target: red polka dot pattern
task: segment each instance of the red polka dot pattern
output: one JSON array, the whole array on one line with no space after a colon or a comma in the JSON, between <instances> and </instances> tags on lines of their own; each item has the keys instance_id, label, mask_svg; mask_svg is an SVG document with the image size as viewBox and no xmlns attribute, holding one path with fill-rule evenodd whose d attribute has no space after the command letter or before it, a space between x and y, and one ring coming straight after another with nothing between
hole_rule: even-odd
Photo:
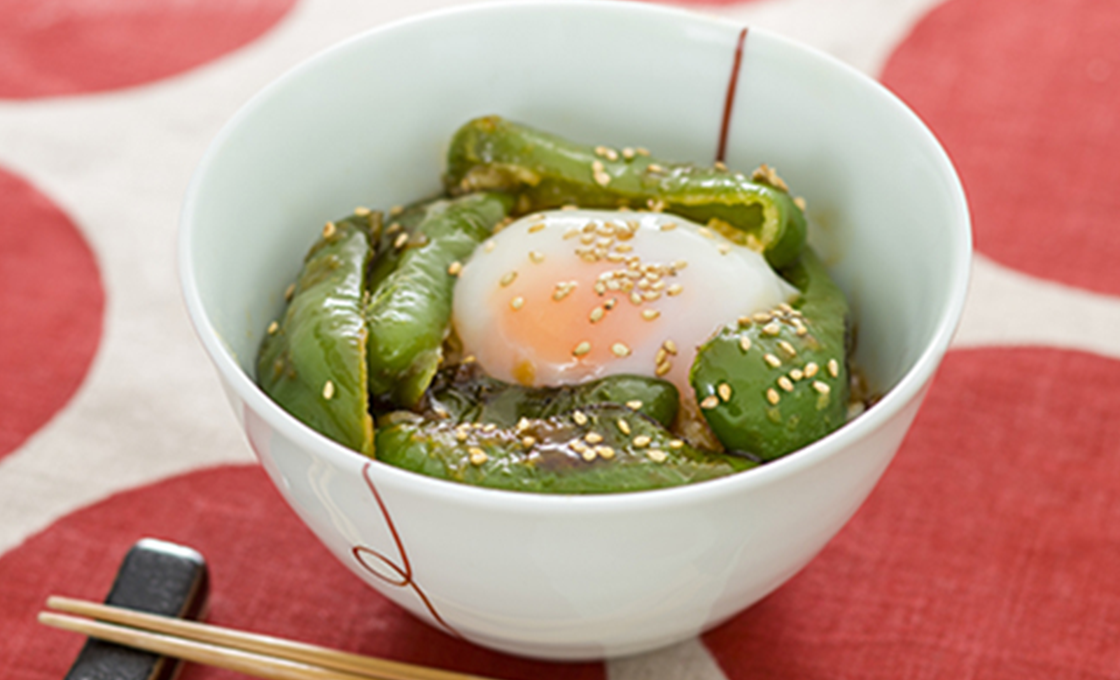
<instances>
[{"instance_id":1,"label":"red polka dot pattern","mask_svg":"<svg viewBox=\"0 0 1120 680\"><path fill-rule=\"evenodd\" d=\"M602 664L552 664L529 661L489 651L450 637L419 621L370 589L331 556L285 505L258 466L227 466L196 472L119 495L68 516L0 559L0 639L0 677L16 680L55 680L63 675L82 644L79 636L34 625L34 617L50 593L102 600L123 555L134 542L146 535L192 546L207 557L212 579L210 622L403 661L498 678L597 680L605 677ZM181 680L244 678L234 673L190 665Z\"/></svg>"},{"instance_id":2,"label":"red polka dot pattern","mask_svg":"<svg viewBox=\"0 0 1120 680\"><path fill-rule=\"evenodd\" d=\"M171 2L152 2L145 0L0 0L0 98L23 99L99 92L151 82L189 70L220 57L257 39L287 14L296 0L194 0Z\"/></svg>"},{"instance_id":3,"label":"red polka dot pattern","mask_svg":"<svg viewBox=\"0 0 1120 680\"><path fill-rule=\"evenodd\" d=\"M976 245L980 251L1002 263L1034 275L1105 293L1120 294L1120 278L1114 274L1120 258L1120 229L1114 228L1120 209L1120 58L1120 4L1109 0L1033 0L1028 11L1016 0L952 0L933 11L891 57L882 79L919 113L943 142L959 168L974 215Z\"/></svg>"},{"instance_id":4,"label":"red polka dot pattern","mask_svg":"<svg viewBox=\"0 0 1120 680\"><path fill-rule=\"evenodd\" d=\"M0 169L0 205L4 205L4 226L0 231L0 377L0 458L14 450L68 402L85 376L100 341L104 303L104 294L95 258L72 221L44 195L22 179Z\"/></svg>"},{"instance_id":5,"label":"red polka dot pattern","mask_svg":"<svg viewBox=\"0 0 1120 680\"><path fill-rule=\"evenodd\" d=\"M1120 478L1120 363L1092 355L1046 349L988 349L950 353L903 448L875 492L854 519L805 571L757 606L704 637L731 680L793 678L808 680L843 677L888 680L933 679L1039 680L1116 678L1120 672L1120 580L1120 506L1115 500Z\"/></svg>"}]
</instances>

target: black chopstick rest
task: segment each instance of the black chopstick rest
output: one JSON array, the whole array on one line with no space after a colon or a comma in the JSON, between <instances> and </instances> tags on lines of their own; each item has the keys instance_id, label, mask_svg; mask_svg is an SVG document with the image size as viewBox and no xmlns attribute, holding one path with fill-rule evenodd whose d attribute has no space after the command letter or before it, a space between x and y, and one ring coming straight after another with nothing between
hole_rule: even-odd
<instances>
[{"instance_id":1,"label":"black chopstick rest","mask_svg":"<svg viewBox=\"0 0 1120 680\"><path fill-rule=\"evenodd\" d=\"M146 538L138 541L125 556L104 603L150 613L187 619L200 619L204 613L208 592L208 575L206 563L201 554L190 548L159 540ZM103 641L89 639L85 644L67 675L65 680L170 680L175 677L181 661Z\"/></svg>"}]
</instances>

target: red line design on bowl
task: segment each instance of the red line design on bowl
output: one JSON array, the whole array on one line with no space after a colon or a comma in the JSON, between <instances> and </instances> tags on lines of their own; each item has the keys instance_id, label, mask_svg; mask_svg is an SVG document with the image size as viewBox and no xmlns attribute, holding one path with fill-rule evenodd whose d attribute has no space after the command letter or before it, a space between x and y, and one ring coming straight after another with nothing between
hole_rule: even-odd
<instances>
[{"instance_id":1,"label":"red line design on bowl","mask_svg":"<svg viewBox=\"0 0 1120 680\"><path fill-rule=\"evenodd\" d=\"M737 42L724 105L723 118L721 124L716 161L724 162L731 117L734 106L734 102L745 42L750 27L743 27L739 34Z\"/></svg>"},{"instance_id":2,"label":"red line design on bowl","mask_svg":"<svg viewBox=\"0 0 1120 680\"><path fill-rule=\"evenodd\" d=\"M403 566L399 565L383 554L366 546L354 546L351 552L359 564L371 574L392 586L401 587L410 587L421 600L433 618L451 635L457 638L466 639L442 618L421 588L413 579L412 568L401 538L378 491L369 475L370 463L364 463L362 470L363 477L380 510L397 548ZM372 556L399 576L399 580L388 577L371 566L366 560L366 555Z\"/></svg>"}]
</instances>

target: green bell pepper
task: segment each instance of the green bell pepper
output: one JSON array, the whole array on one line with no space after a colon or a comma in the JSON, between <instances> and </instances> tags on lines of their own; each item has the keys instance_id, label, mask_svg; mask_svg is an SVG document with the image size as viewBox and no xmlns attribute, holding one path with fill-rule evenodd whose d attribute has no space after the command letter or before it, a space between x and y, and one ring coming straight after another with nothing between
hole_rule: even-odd
<instances>
[{"instance_id":1,"label":"green bell pepper","mask_svg":"<svg viewBox=\"0 0 1120 680\"><path fill-rule=\"evenodd\" d=\"M510 199L506 195L479 193L450 201L438 200L402 213L402 228L386 236L389 249L383 257L392 258L391 267L375 261L373 276L379 280L372 289L365 313L370 332L367 350L369 391L376 397L407 408L415 407L427 388L442 359L442 344L449 331L455 276L448 272L452 263L466 259L482 241L490 236L495 225L507 215Z\"/></svg>"},{"instance_id":2,"label":"green bell pepper","mask_svg":"<svg viewBox=\"0 0 1120 680\"><path fill-rule=\"evenodd\" d=\"M702 413L716 436L730 451L747 452L766 460L781 457L825 436L845 423L850 389L847 361L848 333L848 304L842 292L833 282L812 249L807 248L798 261L780 273L802 293L795 302L725 327L700 348L690 373L690 381Z\"/></svg>"},{"instance_id":3,"label":"green bell pepper","mask_svg":"<svg viewBox=\"0 0 1120 680\"><path fill-rule=\"evenodd\" d=\"M644 153L585 146L493 116L471 120L458 130L451 142L445 183L452 194L484 190L508 191L518 194L518 214L575 204L583 208L655 207L720 230L727 238L762 252L774 268L781 268L795 261L805 245L806 223L802 210L773 174L761 173L757 182L721 167L706 167L655 160Z\"/></svg>"},{"instance_id":4,"label":"green bell pepper","mask_svg":"<svg viewBox=\"0 0 1120 680\"><path fill-rule=\"evenodd\" d=\"M281 319L271 324L259 350L257 365L257 380L263 391L292 415L318 432L357 451L370 455L374 452L373 422L369 412L366 359L367 330L362 309L364 279L381 226L379 213L362 211L344 219L329 223L306 257L302 270L290 291L290 301Z\"/></svg>"},{"instance_id":5,"label":"green bell pepper","mask_svg":"<svg viewBox=\"0 0 1120 680\"><path fill-rule=\"evenodd\" d=\"M745 458L700 452L672 436L660 423L624 405L602 404L564 414L535 419L525 418L514 426L500 427L493 423L456 422L453 418L431 419L408 412L397 412L379 420L377 435L379 458L386 463L433 477L484 487L528 492L573 494L630 492L677 486L732 474L756 465Z\"/></svg>"}]
</instances>

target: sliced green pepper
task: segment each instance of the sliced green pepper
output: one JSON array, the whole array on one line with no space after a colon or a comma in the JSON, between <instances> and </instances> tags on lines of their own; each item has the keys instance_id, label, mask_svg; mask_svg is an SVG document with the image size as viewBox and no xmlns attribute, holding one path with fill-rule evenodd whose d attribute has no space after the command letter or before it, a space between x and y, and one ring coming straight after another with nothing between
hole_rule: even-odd
<instances>
[{"instance_id":1,"label":"sliced green pepper","mask_svg":"<svg viewBox=\"0 0 1120 680\"><path fill-rule=\"evenodd\" d=\"M428 394L427 410L457 422L493 423L500 427L514 426L521 418L544 419L595 405L610 403L624 405L651 418L667 428L672 424L679 406L679 391L669 382L650 377L623 375L610 376L586 383L569 386L530 388L503 382L486 376L475 363L446 368L438 373Z\"/></svg>"},{"instance_id":2,"label":"sliced green pepper","mask_svg":"<svg viewBox=\"0 0 1120 680\"><path fill-rule=\"evenodd\" d=\"M406 222L415 221L415 227L387 235L396 260L390 271L376 263L373 275L381 280L371 291L370 300L365 312L370 331L368 346L369 390L375 396L407 408L415 406L427 388L442 359L441 346L449 330L455 277L447 272L452 262L465 260L482 241L491 235L494 226L507 215L510 199L505 195L480 193L449 201L435 201L419 208L423 216L408 216Z\"/></svg>"},{"instance_id":3,"label":"sliced green pepper","mask_svg":"<svg viewBox=\"0 0 1120 680\"><path fill-rule=\"evenodd\" d=\"M380 229L380 213L363 212L329 224L306 257L303 268L291 292L290 301L281 320L271 325L261 345L258 357L257 376L261 388L284 409L316 431L350 448L369 455L374 453L373 421L369 413L366 360L367 331L362 310L363 282Z\"/></svg>"},{"instance_id":4,"label":"sliced green pepper","mask_svg":"<svg viewBox=\"0 0 1120 680\"><path fill-rule=\"evenodd\" d=\"M573 204L586 208L647 207L657 205L667 211L716 228L733 241L761 250L774 268L781 268L795 261L805 244L806 224L803 213L777 178L756 182L725 169L658 161L643 153L620 153L612 149L588 147L493 116L471 120L458 131L451 142L446 183L452 194L491 189L519 193L518 212L530 212Z\"/></svg>"},{"instance_id":5,"label":"sliced green pepper","mask_svg":"<svg viewBox=\"0 0 1120 680\"><path fill-rule=\"evenodd\" d=\"M765 460L778 458L817 440L845 424L850 388L847 362L848 330L848 304L841 290L836 286L811 248L806 248L799 261L780 273L802 293L794 303L726 327L700 348L689 376L702 412L715 434L729 450L752 453Z\"/></svg>"},{"instance_id":6,"label":"sliced green pepper","mask_svg":"<svg viewBox=\"0 0 1120 680\"><path fill-rule=\"evenodd\" d=\"M674 437L656 421L623 405L605 404L542 419L527 419L511 427L497 427L493 424L457 423L452 419L430 420L409 412L399 412L381 420L376 436L381 461L433 477L491 488L530 492L575 494L629 492L676 486L728 475L753 466L752 461L732 456L702 453Z\"/></svg>"}]
</instances>

